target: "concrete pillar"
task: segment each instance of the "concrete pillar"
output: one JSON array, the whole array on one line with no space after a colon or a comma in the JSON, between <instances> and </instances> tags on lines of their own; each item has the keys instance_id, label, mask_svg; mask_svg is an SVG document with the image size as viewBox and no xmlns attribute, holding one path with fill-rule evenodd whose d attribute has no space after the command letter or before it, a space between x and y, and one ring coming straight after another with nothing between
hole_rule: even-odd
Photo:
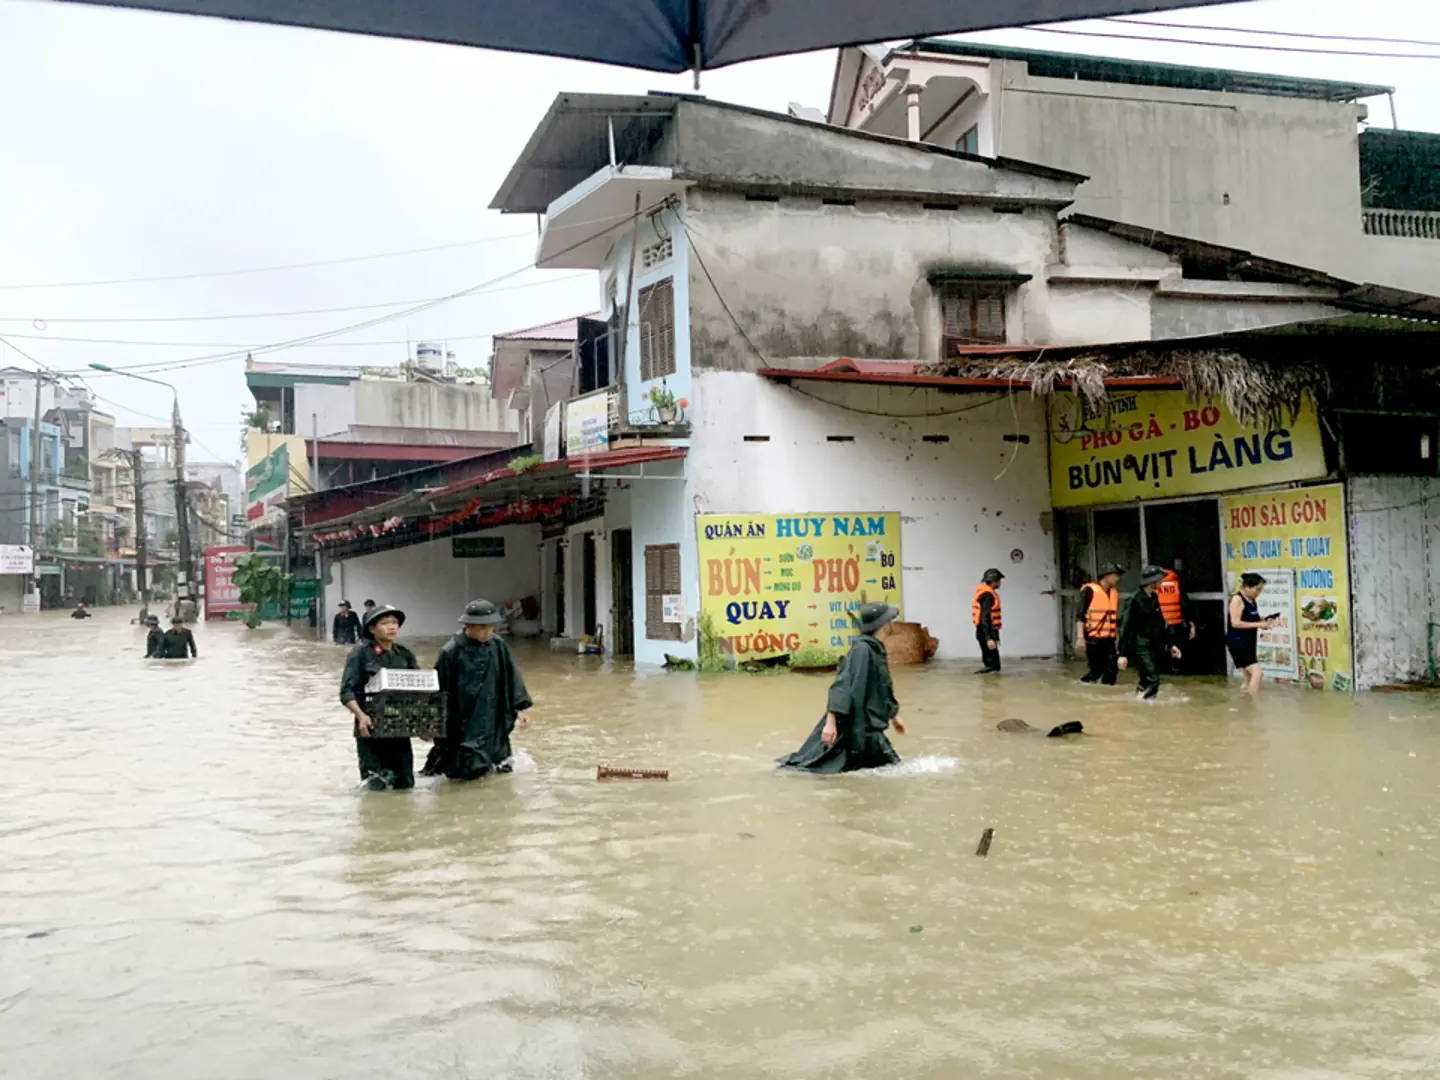
<instances>
[{"instance_id":1,"label":"concrete pillar","mask_svg":"<svg viewBox=\"0 0 1440 1080\"><path fill-rule=\"evenodd\" d=\"M921 125L920 100L923 87L916 84L911 84L904 87L907 101L907 140L918 143L921 139Z\"/></svg>"}]
</instances>

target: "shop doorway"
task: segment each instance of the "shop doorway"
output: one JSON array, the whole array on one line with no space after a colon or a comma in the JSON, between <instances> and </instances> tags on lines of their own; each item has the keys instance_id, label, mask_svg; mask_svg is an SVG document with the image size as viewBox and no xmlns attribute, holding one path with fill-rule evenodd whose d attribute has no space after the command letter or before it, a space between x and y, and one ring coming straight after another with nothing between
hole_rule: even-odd
<instances>
[{"instance_id":1,"label":"shop doorway","mask_svg":"<svg viewBox=\"0 0 1440 1080\"><path fill-rule=\"evenodd\" d=\"M553 590L555 598L555 636L562 638L566 636L566 564L568 552L566 543L562 540L554 547L554 563Z\"/></svg>"},{"instance_id":2,"label":"shop doorway","mask_svg":"<svg viewBox=\"0 0 1440 1080\"><path fill-rule=\"evenodd\" d=\"M1123 600L1139 588L1141 568L1148 563L1174 569L1180 577L1189 616L1195 627L1195 637L1184 643L1179 674L1224 674L1227 669L1224 644L1226 587L1224 572L1219 499L1197 499L1149 503L1125 507L1064 511L1057 516L1065 590L1062 599L1063 638L1069 650L1079 612L1079 588L1096 577L1099 566L1113 561L1127 567L1120 586Z\"/></svg>"},{"instance_id":3,"label":"shop doorway","mask_svg":"<svg viewBox=\"0 0 1440 1080\"><path fill-rule=\"evenodd\" d=\"M628 658L634 656L633 583L633 550L631 529L619 529L611 533L613 598L612 615L614 640L611 645L616 656Z\"/></svg>"},{"instance_id":4,"label":"shop doorway","mask_svg":"<svg viewBox=\"0 0 1440 1080\"><path fill-rule=\"evenodd\" d=\"M582 535L582 622L581 633L593 638L597 631L597 555L595 533L587 532Z\"/></svg>"}]
</instances>

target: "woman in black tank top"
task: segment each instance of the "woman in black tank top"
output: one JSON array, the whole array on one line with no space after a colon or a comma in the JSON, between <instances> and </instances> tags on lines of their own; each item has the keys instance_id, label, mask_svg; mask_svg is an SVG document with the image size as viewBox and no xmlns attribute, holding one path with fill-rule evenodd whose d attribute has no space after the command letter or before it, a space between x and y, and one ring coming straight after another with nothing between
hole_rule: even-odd
<instances>
[{"instance_id":1,"label":"woman in black tank top","mask_svg":"<svg viewBox=\"0 0 1440 1080\"><path fill-rule=\"evenodd\" d=\"M1236 668L1245 674L1245 691L1256 694L1261 687L1262 673L1257 660L1257 646L1258 630L1270 627L1274 617L1261 618L1256 601L1265 586L1265 579L1257 573L1246 573L1241 576L1240 586L1236 594L1229 601L1227 615L1227 646Z\"/></svg>"}]
</instances>

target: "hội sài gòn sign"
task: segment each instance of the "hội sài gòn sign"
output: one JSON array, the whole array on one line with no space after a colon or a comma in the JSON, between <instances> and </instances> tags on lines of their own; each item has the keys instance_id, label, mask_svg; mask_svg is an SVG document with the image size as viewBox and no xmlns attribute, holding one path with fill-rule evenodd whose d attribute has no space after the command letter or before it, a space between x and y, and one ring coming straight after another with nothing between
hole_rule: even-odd
<instances>
[{"instance_id":1,"label":"h\u1ed9i s\u00e0i g\u00f2n sign","mask_svg":"<svg viewBox=\"0 0 1440 1080\"><path fill-rule=\"evenodd\" d=\"M1290 612L1276 612L1279 595L1268 599L1269 585L1258 601L1261 615L1284 613L1294 620L1294 661L1301 679L1313 687L1349 692L1353 685L1347 539L1343 487L1337 484L1226 497L1223 506L1223 530L1227 577L1233 590L1241 574L1254 571L1269 579L1293 575L1294 585ZM1282 656L1272 656L1273 665L1284 668Z\"/></svg>"},{"instance_id":2,"label":"h\u1ed9i s\u00e0i g\u00f2n sign","mask_svg":"<svg viewBox=\"0 0 1440 1080\"><path fill-rule=\"evenodd\" d=\"M1298 414L1279 424L1242 425L1220 402L1192 402L1181 390L1111 393L1107 409L1091 410L1073 392L1054 394L1050 411L1050 457L1053 506L1070 507L1222 492L1323 477L1326 469L1317 415L1308 396Z\"/></svg>"},{"instance_id":3,"label":"h\u1ed9i s\u00e0i g\u00f2n sign","mask_svg":"<svg viewBox=\"0 0 1440 1080\"><path fill-rule=\"evenodd\" d=\"M901 607L900 514L863 512L762 515L741 514L697 515L701 608L724 651L741 660L782 656L810 646L842 654L858 632L856 617L862 604L879 601Z\"/></svg>"}]
</instances>

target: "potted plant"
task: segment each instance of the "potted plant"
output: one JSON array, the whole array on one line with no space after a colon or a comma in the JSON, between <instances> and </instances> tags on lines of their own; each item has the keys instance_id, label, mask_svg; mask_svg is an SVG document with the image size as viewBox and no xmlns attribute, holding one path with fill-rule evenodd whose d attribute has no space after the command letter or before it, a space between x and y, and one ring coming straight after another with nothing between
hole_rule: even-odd
<instances>
[{"instance_id":1,"label":"potted plant","mask_svg":"<svg viewBox=\"0 0 1440 1080\"><path fill-rule=\"evenodd\" d=\"M673 393L661 384L651 388L647 396L658 417L660 424L674 424L678 417L677 401ZM685 406L683 401L679 403L679 407Z\"/></svg>"}]
</instances>

